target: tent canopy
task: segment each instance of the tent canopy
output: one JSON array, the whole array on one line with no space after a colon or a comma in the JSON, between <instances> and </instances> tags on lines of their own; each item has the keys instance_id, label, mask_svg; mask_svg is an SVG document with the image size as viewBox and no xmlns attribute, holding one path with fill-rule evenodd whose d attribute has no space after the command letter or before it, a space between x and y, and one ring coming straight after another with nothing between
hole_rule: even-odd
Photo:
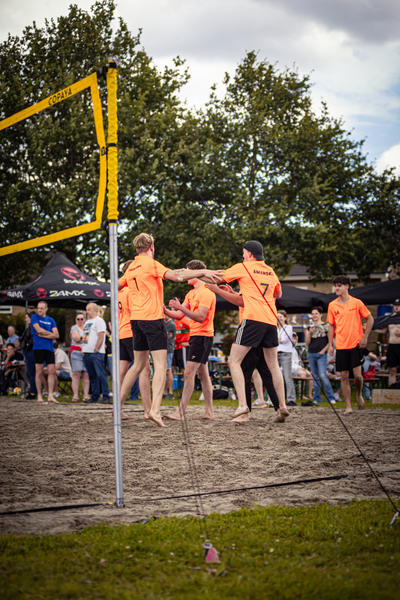
<instances>
[{"instance_id":1,"label":"tent canopy","mask_svg":"<svg viewBox=\"0 0 400 600\"><path fill-rule=\"evenodd\" d=\"M45 300L50 307L57 308L83 309L88 302L96 302L102 304L110 304L110 283L98 281L93 277L84 273L61 253L56 253L51 259L42 272L33 282L13 289L0 291L0 304L20 305L31 304L36 304L41 300Z\"/></svg>"}]
</instances>

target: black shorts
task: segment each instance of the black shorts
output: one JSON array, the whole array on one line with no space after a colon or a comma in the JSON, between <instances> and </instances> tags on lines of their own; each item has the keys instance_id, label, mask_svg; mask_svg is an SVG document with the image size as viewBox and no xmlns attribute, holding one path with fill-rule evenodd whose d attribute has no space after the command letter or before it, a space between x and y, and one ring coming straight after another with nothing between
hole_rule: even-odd
<instances>
[{"instance_id":1,"label":"black shorts","mask_svg":"<svg viewBox=\"0 0 400 600\"><path fill-rule=\"evenodd\" d=\"M400 367L400 344L389 344L387 350L387 367L389 368Z\"/></svg>"},{"instance_id":2,"label":"black shorts","mask_svg":"<svg viewBox=\"0 0 400 600\"><path fill-rule=\"evenodd\" d=\"M35 364L42 364L46 363L46 365L55 364L55 353L49 350L46 350L40 349L38 350L33 350L35 362Z\"/></svg>"},{"instance_id":3,"label":"black shorts","mask_svg":"<svg viewBox=\"0 0 400 600\"><path fill-rule=\"evenodd\" d=\"M347 371L352 372L353 369L362 365L364 356L358 345L356 348L350 349L336 350L336 371L340 372L343 371Z\"/></svg>"},{"instance_id":4,"label":"black shorts","mask_svg":"<svg viewBox=\"0 0 400 600\"><path fill-rule=\"evenodd\" d=\"M172 365L177 368L181 371L183 371L185 367L186 357L187 352L188 348L184 346L184 348L175 349L174 352ZM184 355L184 350L185 352L185 358Z\"/></svg>"},{"instance_id":5,"label":"black shorts","mask_svg":"<svg viewBox=\"0 0 400 600\"><path fill-rule=\"evenodd\" d=\"M128 361L130 364L133 360L133 339L132 337L130 338L119 339L120 347L120 360L124 361Z\"/></svg>"},{"instance_id":6,"label":"black shorts","mask_svg":"<svg viewBox=\"0 0 400 600\"><path fill-rule=\"evenodd\" d=\"M197 363L206 364L213 345L213 337L197 336L192 336L189 341L190 346L188 350L187 361L195 362Z\"/></svg>"},{"instance_id":7,"label":"black shorts","mask_svg":"<svg viewBox=\"0 0 400 600\"><path fill-rule=\"evenodd\" d=\"M244 319L236 331L234 342L235 344L250 347L256 347L260 346L264 348L273 348L278 346L277 326L247 319Z\"/></svg>"},{"instance_id":8,"label":"black shorts","mask_svg":"<svg viewBox=\"0 0 400 600\"><path fill-rule=\"evenodd\" d=\"M133 334L133 351L144 351L148 350L152 351L161 350L167 350L168 342L167 332L164 319L158 319L160 320L147 321L139 320L131 321L131 326Z\"/></svg>"}]
</instances>

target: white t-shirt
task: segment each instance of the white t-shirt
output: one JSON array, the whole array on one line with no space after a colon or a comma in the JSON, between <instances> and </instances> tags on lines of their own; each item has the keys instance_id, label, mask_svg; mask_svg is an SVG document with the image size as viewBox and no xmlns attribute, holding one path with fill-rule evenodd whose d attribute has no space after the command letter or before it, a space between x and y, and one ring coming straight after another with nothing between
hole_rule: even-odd
<instances>
[{"instance_id":1,"label":"white t-shirt","mask_svg":"<svg viewBox=\"0 0 400 600\"><path fill-rule=\"evenodd\" d=\"M293 346L292 349L292 374L297 373L298 370L301 366L299 362L299 355L297 350L295 346Z\"/></svg>"},{"instance_id":2,"label":"white t-shirt","mask_svg":"<svg viewBox=\"0 0 400 600\"><path fill-rule=\"evenodd\" d=\"M281 340L278 347L278 352L284 352L291 353L293 348L292 339L292 326L284 324L284 328L279 329L279 326L277 331L278 337L278 341Z\"/></svg>"},{"instance_id":3,"label":"white t-shirt","mask_svg":"<svg viewBox=\"0 0 400 600\"><path fill-rule=\"evenodd\" d=\"M94 353L98 340L98 334L102 332L106 332L106 323L101 317L97 316L93 319L90 319L85 322L84 328L83 339L81 344L83 353ZM105 354L105 336L104 334L103 342L101 347L98 353Z\"/></svg>"},{"instance_id":4,"label":"white t-shirt","mask_svg":"<svg viewBox=\"0 0 400 600\"><path fill-rule=\"evenodd\" d=\"M60 369L66 371L71 377L72 379L72 371L69 359L67 355L62 349L58 348L55 351L55 363L56 365L61 362L62 363Z\"/></svg>"}]
</instances>

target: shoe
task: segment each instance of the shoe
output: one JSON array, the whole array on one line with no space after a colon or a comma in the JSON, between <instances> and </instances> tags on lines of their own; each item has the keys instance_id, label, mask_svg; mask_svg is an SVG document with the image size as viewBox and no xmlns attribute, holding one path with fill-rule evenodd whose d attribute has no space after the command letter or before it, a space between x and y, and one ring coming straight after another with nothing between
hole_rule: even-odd
<instances>
[{"instance_id":1,"label":"shoe","mask_svg":"<svg viewBox=\"0 0 400 600\"><path fill-rule=\"evenodd\" d=\"M83 402L86 403L97 403L100 401L96 400L93 400L90 398L86 399L84 399Z\"/></svg>"},{"instance_id":2,"label":"shoe","mask_svg":"<svg viewBox=\"0 0 400 600\"><path fill-rule=\"evenodd\" d=\"M267 405L269 408L273 408L274 406L271 400L269 399L267 403Z\"/></svg>"},{"instance_id":3,"label":"shoe","mask_svg":"<svg viewBox=\"0 0 400 600\"><path fill-rule=\"evenodd\" d=\"M73 397L72 400L74 402L79 402L80 400L80 398L78 397Z\"/></svg>"},{"instance_id":4,"label":"shoe","mask_svg":"<svg viewBox=\"0 0 400 600\"><path fill-rule=\"evenodd\" d=\"M26 396L26 399L31 400L35 400L37 399L37 395L30 393Z\"/></svg>"},{"instance_id":5,"label":"shoe","mask_svg":"<svg viewBox=\"0 0 400 600\"><path fill-rule=\"evenodd\" d=\"M255 400L257 401L253 402L252 407L258 408L265 407L267 406L266 402L262 400Z\"/></svg>"},{"instance_id":6,"label":"shoe","mask_svg":"<svg viewBox=\"0 0 400 600\"><path fill-rule=\"evenodd\" d=\"M53 394L54 398L57 398L61 396L61 394L57 392Z\"/></svg>"},{"instance_id":7,"label":"shoe","mask_svg":"<svg viewBox=\"0 0 400 600\"><path fill-rule=\"evenodd\" d=\"M294 401L290 401L285 404L288 406L298 406L296 402ZM302 404L304 404L303 402Z\"/></svg>"},{"instance_id":8,"label":"shoe","mask_svg":"<svg viewBox=\"0 0 400 600\"><path fill-rule=\"evenodd\" d=\"M110 392L110 397L114 396L113 395L113 392Z\"/></svg>"},{"instance_id":9,"label":"shoe","mask_svg":"<svg viewBox=\"0 0 400 600\"><path fill-rule=\"evenodd\" d=\"M332 400L331 399L330 404L336 404L336 400ZM328 402L329 404L329 401Z\"/></svg>"},{"instance_id":10,"label":"shoe","mask_svg":"<svg viewBox=\"0 0 400 600\"><path fill-rule=\"evenodd\" d=\"M169 393L169 395L168 393L165 397L165 399L174 399L174 395Z\"/></svg>"},{"instance_id":11,"label":"shoe","mask_svg":"<svg viewBox=\"0 0 400 600\"><path fill-rule=\"evenodd\" d=\"M48 392L43 392L42 396L43 395L44 396L48 396Z\"/></svg>"},{"instance_id":12,"label":"shoe","mask_svg":"<svg viewBox=\"0 0 400 600\"><path fill-rule=\"evenodd\" d=\"M99 400L99 403L104 404L111 404L112 402L109 398L107 399L103 399Z\"/></svg>"},{"instance_id":13,"label":"shoe","mask_svg":"<svg viewBox=\"0 0 400 600\"><path fill-rule=\"evenodd\" d=\"M338 393L334 393L334 397L336 402L337 402L341 401L340 397Z\"/></svg>"},{"instance_id":14,"label":"shoe","mask_svg":"<svg viewBox=\"0 0 400 600\"><path fill-rule=\"evenodd\" d=\"M312 401L308 400L306 402L302 402L301 405L302 406L304 407L315 406Z\"/></svg>"}]
</instances>

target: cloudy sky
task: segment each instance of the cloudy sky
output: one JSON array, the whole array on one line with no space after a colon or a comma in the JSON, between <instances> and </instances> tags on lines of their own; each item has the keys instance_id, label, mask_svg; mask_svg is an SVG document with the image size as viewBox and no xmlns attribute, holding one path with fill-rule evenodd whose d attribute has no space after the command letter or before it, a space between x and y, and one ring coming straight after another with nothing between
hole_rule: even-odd
<instances>
[{"instance_id":1,"label":"cloudy sky","mask_svg":"<svg viewBox=\"0 0 400 600\"><path fill-rule=\"evenodd\" d=\"M207 100L211 84L221 82L225 71L232 72L248 50L259 50L259 57L278 64L281 69L296 66L300 74L311 74L312 92L316 110L322 99L327 102L330 114L344 119L346 127L356 140L366 139L364 147L369 159L380 172L386 166L394 166L400 174L400 0L201 0L117 0L117 15L123 17L134 34L141 27L143 47L160 67L171 62L172 57L179 55L187 61L192 79L183 92L188 104L200 107ZM8 34L19 35L25 26L35 20L40 27L45 19L66 14L71 0L0 0L0 39L5 40ZM94 0L74 0L82 9L89 9ZM223 92L221 83L217 89Z\"/></svg>"}]
</instances>

